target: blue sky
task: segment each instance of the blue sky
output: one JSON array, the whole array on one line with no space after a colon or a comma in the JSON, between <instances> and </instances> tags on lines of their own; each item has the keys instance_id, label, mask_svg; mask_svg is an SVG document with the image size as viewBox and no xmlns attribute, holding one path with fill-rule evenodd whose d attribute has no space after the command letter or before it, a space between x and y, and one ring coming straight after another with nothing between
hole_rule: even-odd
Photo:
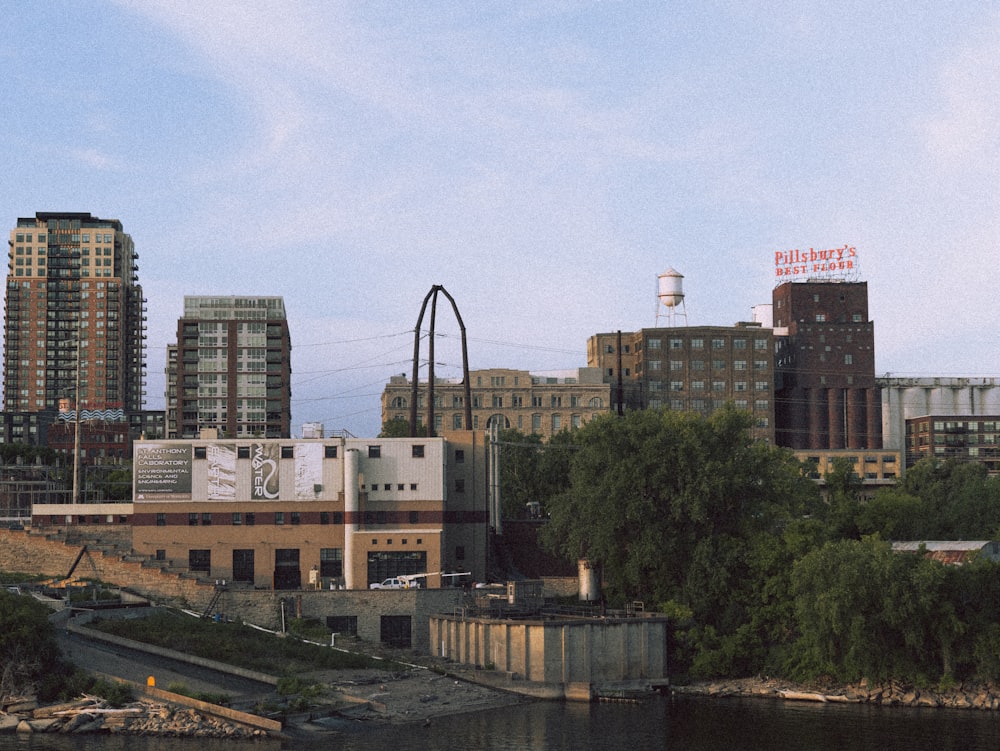
<instances>
[{"instance_id":1,"label":"blue sky","mask_svg":"<svg viewBox=\"0 0 1000 751\"><path fill-rule=\"evenodd\" d=\"M1000 10L993 2L477 2L20 2L5 0L0 15L0 152L4 167L0 201L7 227L37 211L82 211L121 220L135 241L149 314L148 407L163 408L163 359L187 294L284 295L293 339L293 432L310 420L366 437L380 428L379 395L389 375L411 371L413 331L424 295L438 283L455 298L468 332L470 365L546 371L584 366L588 335L656 325L656 275L670 267L682 272L690 325L731 325L771 298L776 250L856 246L875 324L877 370L898 375L1000 375L1000 306L995 301L1000 282ZM436 373L459 376L458 325L447 305L438 305Z\"/></svg>"}]
</instances>

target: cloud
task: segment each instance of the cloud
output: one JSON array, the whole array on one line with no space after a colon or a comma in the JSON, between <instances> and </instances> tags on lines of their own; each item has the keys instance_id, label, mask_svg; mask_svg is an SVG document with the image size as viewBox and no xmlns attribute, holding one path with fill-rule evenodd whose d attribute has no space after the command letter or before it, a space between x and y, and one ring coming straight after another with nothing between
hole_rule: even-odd
<instances>
[{"instance_id":1,"label":"cloud","mask_svg":"<svg viewBox=\"0 0 1000 751\"><path fill-rule=\"evenodd\" d=\"M985 170L996 171L1000 166L1000 57L1000 17L994 17L992 24L982 28L975 38L957 52L944 66L939 77L939 83L942 105L925 126L926 150L941 167L950 170Z\"/></svg>"},{"instance_id":2,"label":"cloud","mask_svg":"<svg viewBox=\"0 0 1000 751\"><path fill-rule=\"evenodd\" d=\"M103 171L116 171L120 170L122 166L120 162L107 154L92 148L90 149L74 149L69 152L70 158L86 167Z\"/></svg>"}]
</instances>

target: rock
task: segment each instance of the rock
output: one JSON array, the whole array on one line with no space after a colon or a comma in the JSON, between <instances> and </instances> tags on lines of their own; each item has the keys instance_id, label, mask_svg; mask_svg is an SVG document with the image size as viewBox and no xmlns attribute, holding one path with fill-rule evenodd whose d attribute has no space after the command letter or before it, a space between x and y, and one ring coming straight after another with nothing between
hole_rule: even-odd
<instances>
[{"instance_id":1,"label":"rock","mask_svg":"<svg viewBox=\"0 0 1000 751\"><path fill-rule=\"evenodd\" d=\"M4 714L0 714L0 732L10 732L14 731L21 720L21 718L13 715Z\"/></svg>"}]
</instances>

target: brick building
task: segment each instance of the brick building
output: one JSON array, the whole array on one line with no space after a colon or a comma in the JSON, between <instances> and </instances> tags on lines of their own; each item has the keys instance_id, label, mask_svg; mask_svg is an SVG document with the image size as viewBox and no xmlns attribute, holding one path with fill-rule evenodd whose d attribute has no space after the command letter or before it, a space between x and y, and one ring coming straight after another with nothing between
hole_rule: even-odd
<instances>
[{"instance_id":1,"label":"brick building","mask_svg":"<svg viewBox=\"0 0 1000 751\"><path fill-rule=\"evenodd\" d=\"M589 367L556 374L533 374L528 371L496 368L470 371L472 404L472 429L484 430L496 422L503 428L514 428L526 433L536 433L548 438L564 429L578 427L609 408L610 388L601 378L600 373ZM435 432L462 428L464 423L464 383L437 379L434 388L435 408L434 412ZM391 377L382 394L382 416L383 424L395 419L409 420L412 381L401 375ZM418 388L418 424L428 396L427 383L419 383Z\"/></svg>"},{"instance_id":2,"label":"brick building","mask_svg":"<svg viewBox=\"0 0 1000 751\"><path fill-rule=\"evenodd\" d=\"M775 410L777 444L795 449L881 449L881 400L875 377L874 344L874 326L868 315L867 282L823 281L787 282L776 287L772 296L775 344Z\"/></svg>"},{"instance_id":3,"label":"brick building","mask_svg":"<svg viewBox=\"0 0 1000 751\"><path fill-rule=\"evenodd\" d=\"M625 333L620 332L596 334L588 339L588 366L599 369L604 380L611 388L612 410L656 408L710 414L729 402L753 415L755 437L772 443L774 439L774 406L772 396L774 381L773 340L771 330L756 323L741 323L731 327L716 326L655 328Z\"/></svg>"},{"instance_id":4,"label":"brick building","mask_svg":"<svg viewBox=\"0 0 1000 751\"><path fill-rule=\"evenodd\" d=\"M439 438L321 439L257 439L136 442L134 462L133 547L137 553L183 565L198 576L228 580L238 586L283 589L317 586L361 589L395 575L426 573L428 586L441 586L441 571L469 571L477 580L485 579L487 556L486 456L482 431L447 431Z\"/></svg>"}]
</instances>

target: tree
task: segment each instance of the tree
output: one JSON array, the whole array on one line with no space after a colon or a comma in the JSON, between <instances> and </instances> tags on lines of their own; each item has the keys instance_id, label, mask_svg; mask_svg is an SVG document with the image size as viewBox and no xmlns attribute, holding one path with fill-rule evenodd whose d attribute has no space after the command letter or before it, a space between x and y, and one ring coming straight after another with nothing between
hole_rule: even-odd
<instances>
[{"instance_id":1,"label":"tree","mask_svg":"<svg viewBox=\"0 0 1000 751\"><path fill-rule=\"evenodd\" d=\"M542 534L549 549L572 560L588 557L601 566L608 596L613 600L645 599L686 602L685 591L696 604L695 619L703 622L726 596L719 595L733 583L735 567L742 554L726 555L732 566L719 566L719 548L712 549L709 540L747 540L757 532L777 533L789 519L799 515L807 498L816 494L815 486L803 476L791 453L750 439L750 415L727 407L706 418L694 414L655 410L632 411L621 417L604 414L573 433L576 449L569 458L569 488L548 499L551 522ZM686 585L691 575L699 593Z\"/></svg>"},{"instance_id":2,"label":"tree","mask_svg":"<svg viewBox=\"0 0 1000 751\"><path fill-rule=\"evenodd\" d=\"M533 502L540 502L544 483L541 475L542 437L536 434L525 434L515 429L503 429L498 434L500 458L499 464L502 511L504 517L508 519L522 518L527 504Z\"/></svg>"},{"instance_id":3,"label":"tree","mask_svg":"<svg viewBox=\"0 0 1000 751\"><path fill-rule=\"evenodd\" d=\"M381 431L378 437L382 438L401 437L410 437L410 429L408 420L401 417L395 417L384 423ZM418 423L416 435L424 438L427 434L426 425Z\"/></svg>"},{"instance_id":4,"label":"tree","mask_svg":"<svg viewBox=\"0 0 1000 751\"><path fill-rule=\"evenodd\" d=\"M38 694L43 698L55 691L68 670L61 658L53 627L48 620L49 609L32 598L0 590L0 698Z\"/></svg>"},{"instance_id":5,"label":"tree","mask_svg":"<svg viewBox=\"0 0 1000 751\"><path fill-rule=\"evenodd\" d=\"M889 543L873 536L857 540L833 541L805 555L793 568L791 590L799 632L792 672L796 677L807 678L825 675L841 680L912 678L927 671L936 661L935 647L953 640L956 628L947 610L941 608L945 577L944 566L920 555L894 553Z\"/></svg>"}]
</instances>

